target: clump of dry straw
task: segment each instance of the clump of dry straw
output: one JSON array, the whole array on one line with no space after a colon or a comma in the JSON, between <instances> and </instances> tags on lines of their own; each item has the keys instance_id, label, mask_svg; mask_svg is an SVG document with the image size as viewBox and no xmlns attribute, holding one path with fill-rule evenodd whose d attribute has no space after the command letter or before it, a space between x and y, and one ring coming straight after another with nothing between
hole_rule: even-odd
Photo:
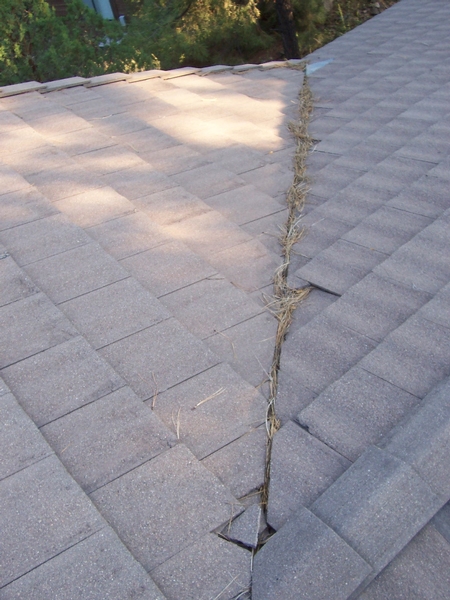
<instances>
[{"instance_id":1,"label":"clump of dry straw","mask_svg":"<svg viewBox=\"0 0 450 600\"><path fill-rule=\"evenodd\" d=\"M268 437L265 484L262 491L262 501L263 507L267 505L270 474L270 461L273 436L280 427L280 423L276 415L275 404L277 393L282 344L292 322L294 312L301 301L305 299L311 288L307 287L299 289L293 288L288 285L288 277L289 267L294 246L301 238L304 232L301 222L301 218L308 190L308 179L306 173L306 159L313 142L308 132L308 125L313 106L313 98L306 75L299 96L299 118L297 122L291 123L289 127L296 139L296 150L294 160L294 180L287 193L288 216L279 239L282 249L283 263L276 271L274 277L274 290L273 297L267 305L278 321L278 325L273 359L269 379L269 396L266 419L266 425Z\"/></svg>"}]
</instances>

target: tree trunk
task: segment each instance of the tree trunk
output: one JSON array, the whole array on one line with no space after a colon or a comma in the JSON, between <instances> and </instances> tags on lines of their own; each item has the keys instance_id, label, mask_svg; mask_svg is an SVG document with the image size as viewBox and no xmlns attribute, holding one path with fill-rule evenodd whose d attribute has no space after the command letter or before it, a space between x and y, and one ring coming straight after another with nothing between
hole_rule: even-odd
<instances>
[{"instance_id":1,"label":"tree trunk","mask_svg":"<svg viewBox=\"0 0 450 600\"><path fill-rule=\"evenodd\" d=\"M296 58L300 58L300 53L297 39L293 13L293 9L291 0L276 0L276 10L280 27L285 55L287 59Z\"/></svg>"}]
</instances>

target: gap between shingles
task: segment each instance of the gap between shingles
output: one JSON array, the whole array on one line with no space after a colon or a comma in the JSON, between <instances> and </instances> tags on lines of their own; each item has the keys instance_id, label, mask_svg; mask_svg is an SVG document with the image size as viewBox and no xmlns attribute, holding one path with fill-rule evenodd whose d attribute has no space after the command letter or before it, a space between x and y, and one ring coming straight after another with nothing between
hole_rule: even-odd
<instances>
[{"instance_id":1,"label":"gap between shingles","mask_svg":"<svg viewBox=\"0 0 450 600\"><path fill-rule=\"evenodd\" d=\"M294 179L287 193L288 216L281 233L279 240L282 250L283 263L275 270L274 279L273 297L269 299L267 306L277 319L278 323L272 364L269 376L269 396L266 414L267 441L265 479L261 494L262 507L266 511L267 507L270 478L271 455L273 438L280 426L280 422L276 414L276 401L278 386L278 376L280 365L282 345L292 322L295 309L307 296L312 288L311 286L298 289L290 287L288 283L289 267L294 246L301 238L304 232L301 222L302 212L305 204L309 181L306 172L306 159L313 142L308 132L308 128L310 117L313 107L313 98L306 73L299 96L299 112L298 121L289 124L289 128L296 140L296 148L294 160Z\"/></svg>"}]
</instances>

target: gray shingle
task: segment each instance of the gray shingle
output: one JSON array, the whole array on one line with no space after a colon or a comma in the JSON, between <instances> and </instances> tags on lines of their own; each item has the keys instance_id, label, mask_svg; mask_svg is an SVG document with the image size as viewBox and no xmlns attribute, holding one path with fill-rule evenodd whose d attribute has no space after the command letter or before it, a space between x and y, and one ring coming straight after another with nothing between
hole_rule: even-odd
<instances>
[{"instance_id":1,"label":"gray shingle","mask_svg":"<svg viewBox=\"0 0 450 600\"><path fill-rule=\"evenodd\" d=\"M89 493L156 456L176 444L176 438L142 402L129 388L125 387L44 426L41 431L70 473L85 491Z\"/></svg>"},{"instance_id":2,"label":"gray shingle","mask_svg":"<svg viewBox=\"0 0 450 600\"><path fill-rule=\"evenodd\" d=\"M316 393L320 393L329 385L341 376L364 356L370 352L375 345L373 341L341 325L337 319L321 315L298 330L291 333L288 339L289 343L282 358L281 371L285 371L289 375L293 375L296 381Z\"/></svg>"},{"instance_id":3,"label":"gray shingle","mask_svg":"<svg viewBox=\"0 0 450 600\"><path fill-rule=\"evenodd\" d=\"M392 385L380 378L356 366L331 385L306 408L299 413L298 420L313 435L350 460L354 461L362 454L368 445L376 443L412 409L420 400L416 397Z\"/></svg>"},{"instance_id":4,"label":"gray shingle","mask_svg":"<svg viewBox=\"0 0 450 600\"><path fill-rule=\"evenodd\" d=\"M244 545L250 548L256 548L258 544L259 535L261 528L264 524L262 509L259 504L253 504L235 519L223 530L223 534L232 541L234 541Z\"/></svg>"},{"instance_id":5,"label":"gray shingle","mask_svg":"<svg viewBox=\"0 0 450 600\"><path fill-rule=\"evenodd\" d=\"M432 218L437 218L446 210L450 207L450 202L448 196L448 181L439 177L431 177L426 175L411 186L392 199L387 204L389 206Z\"/></svg>"},{"instance_id":6,"label":"gray shingle","mask_svg":"<svg viewBox=\"0 0 450 600\"><path fill-rule=\"evenodd\" d=\"M302 506L309 507L351 464L348 460L338 454L297 425L290 421L275 433L272 445L269 496L267 511L267 521L270 526L277 530Z\"/></svg>"},{"instance_id":7,"label":"gray shingle","mask_svg":"<svg viewBox=\"0 0 450 600\"><path fill-rule=\"evenodd\" d=\"M26 266L25 269L32 279L51 299L55 305L124 279L129 275L117 262L96 243L90 243L58 254Z\"/></svg>"},{"instance_id":8,"label":"gray shingle","mask_svg":"<svg viewBox=\"0 0 450 600\"><path fill-rule=\"evenodd\" d=\"M325 598L332 598L336 600L346 600L351 592L368 576L372 569L343 539L305 508L300 508L294 516L273 536L269 540L255 556L254 562L252 596L253 600L317 600Z\"/></svg>"},{"instance_id":9,"label":"gray shingle","mask_svg":"<svg viewBox=\"0 0 450 600\"><path fill-rule=\"evenodd\" d=\"M152 571L151 575L168 598L183 598L183 600L197 600L201 598L214 598L218 596L224 600L231 600L250 587L251 563L251 553L244 549L224 540L213 534L208 534L192 544L188 549L183 550Z\"/></svg>"},{"instance_id":10,"label":"gray shingle","mask_svg":"<svg viewBox=\"0 0 450 600\"><path fill-rule=\"evenodd\" d=\"M243 290L239 289L222 276L218 274L217 276L208 278L180 289L161 298L162 303L172 314L176 314L179 321L195 335L202 339L206 338L255 316L263 311L256 303L251 301Z\"/></svg>"},{"instance_id":11,"label":"gray shingle","mask_svg":"<svg viewBox=\"0 0 450 600\"><path fill-rule=\"evenodd\" d=\"M65 470L55 456L50 456L5 479L0 482L0 495L2 506L0 517L3 534L0 543L2 562L0 573L0 585L3 586L28 572L70 547L88 537L105 526L104 521L86 496Z\"/></svg>"},{"instance_id":12,"label":"gray shingle","mask_svg":"<svg viewBox=\"0 0 450 600\"><path fill-rule=\"evenodd\" d=\"M374 272L384 277L390 278L417 289L435 293L442 287L447 284L450 278L450 264L448 260L449 226L448 227L449 217L442 216L401 247L383 263L374 268Z\"/></svg>"},{"instance_id":13,"label":"gray shingle","mask_svg":"<svg viewBox=\"0 0 450 600\"><path fill-rule=\"evenodd\" d=\"M342 235L343 239L389 255L431 223L430 219L422 216L388 207L382 207L377 211L369 216L356 227Z\"/></svg>"},{"instance_id":14,"label":"gray shingle","mask_svg":"<svg viewBox=\"0 0 450 600\"><path fill-rule=\"evenodd\" d=\"M339 299L326 309L326 314L334 317L343 325L377 341L381 341L385 336L398 327L419 308L426 304L430 297L429 293L407 287L401 284L373 273L370 273L358 283L352 287Z\"/></svg>"},{"instance_id":15,"label":"gray shingle","mask_svg":"<svg viewBox=\"0 0 450 600\"><path fill-rule=\"evenodd\" d=\"M386 259L386 255L344 240L339 240L317 255L307 264L296 271L296 275L306 280L312 284L332 293L341 295L349 288L357 283L375 267Z\"/></svg>"},{"instance_id":16,"label":"gray shingle","mask_svg":"<svg viewBox=\"0 0 450 600\"><path fill-rule=\"evenodd\" d=\"M22 406L39 427L101 397L123 386L124 382L113 370L89 345L83 338L78 337L30 357L2 370L2 376L8 384Z\"/></svg>"},{"instance_id":17,"label":"gray shingle","mask_svg":"<svg viewBox=\"0 0 450 600\"><path fill-rule=\"evenodd\" d=\"M29 222L47 217L58 213L54 206L41 194L35 188L31 187L27 189L3 195L0 205L0 230L5 230Z\"/></svg>"},{"instance_id":18,"label":"gray shingle","mask_svg":"<svg viewBox=\"0 0 450 600\"><path fill-rule=\"evenodd\" d=\"M211 454L264 423L267 405L264 397L251 385L245 381L226 364L222 364L205 371L175 386L158 396L154 408L155 412L163 421L196 456L201 459Z\"/></svg>"},{"instance_id":19,"label":"gray shingle","mask_svg":"<svg viewBox=\"0 0 450 600\"><path fill-rule=\"evenodd\" d=\"M408 598L408 600L417 600L447 598L450 592L450 553L449 546L431 525L427 525L381 573L375 579L363 593L359 596L360 600L386 600L386 598Z\"/></svg>"},{"instance_id":20,"label":"gray shingle","mask_svg":"<svg viewBox=\"0 0 450 600\"><path fill-rule=\"evenodd\" d=\"M412 466L436 493L446 498L450 497L450 478L448 472L448 466L450 458L450 382L448 379L438 384L412 412L377 445Z\"/></svg>"},{"instance_id":21,"label":"gray shingle","mask_svg":"<svg viewBox=\"0 0 450 600\"><path fill-rule=\"evenodd\" d=\"M78 333L73 326L51 302L43 294L39 293L0 308L0 369L75 337Z\"/></svg>"},{"instance_id":22,"label":"gray shingle","mask_svg":"<svg viewBox=\"0 0 450 600\"><path fill-rule=\"evenodd\" d=\"M156 324L170 317L170 313L165 308L152 294L133 278L126 278L68 301L61 305L62 310L78 329L95 348L99 348L117 341L136 332Z\"/></svg>"},{"instance_id":23,"label":"gray shingle","mask_svg":"<svg viewBox=\"0 0 450 600\"><path fill-rule=\"evenodd\" d=\"M0 466L0 480L5 478L52 454L52 450L45 441L34 424L24 412L11 393L0 394L0 451L2 458Z\"/></svg>"},{"instance_id":24,"label":"gray shingle","mask_svg":"<svg viewBox=\"0 0 450 600\"><path fill-rule=\"evenodd\" d=\"M443 500L434 494L430 488L409 465L377 447L370 447L311 507L311 511L339 535L370 564L374 567L375 573L383 569L424 526L443 504Z\"/></svg>"},{"instance_id":25,"label":"gray shingle","mask_svg":"<svg viewBox=\"0 0 450 600\"><path fill-rule=\"evenodd\" d=\"M213 366L219 362L218 358L197 338L191 334L174 319L169 319L102 348L99 352L127 382L136 394L143 400L153 397L157 392L161 392Z\"/></svg>"},{"instance_id":26,"label":"gray shingle","mask_svg":"<svg viewBox=\"0 0 450 600\"><path fill-rule=\"evenodd\" d=\"M202 464L222 481L236 498L242 498L248 495L254 494L260 489L264 482L265 472L265 463L267 440L267 434L265 425L251 431L202 460Z\"/></svg>"},{"instance_id":27,"label":"gray shingle","mask_svg":"<svg viewBox=\"0 0 450 600\"><path fill-rule=\"evenodd\" d=\"M448 359L450 350L450 342L447 329L441 326L426 320L416 314L394 331L372 352L361 361L361 367L418 397L423 397L441 380L450 374L450 367Z\"/></svg>"},{"instance_id":28,"label":"gray shingle","mask_svg":"<svg viewBox=\"0 0 450 600\"><path fill-rule=\"evenodd\" d=\"M23 265L34 262L88 243L91 241L84 231L74 225L65 217L59 214L36 220L2 232L0 236L0 240L5 244L18 264Z\"/></svg>"},{"instance_id":29,"label":"gray shingle","mask_svg":"<svg viewBox=\"0 0 450 600\"><path fill-rule=\"evenodd\" d=\"M231 518L242 512L242 507L223 485L182 445L178 445L96 491L92 495L94 502L133 554L147 570L152 570L214 529L222 525ZM180 487L179 476L183 472L183 486Z\"/></svg>"},{"instance_id":30,"label":"gray shingle","mask_svg":"<svg viewBox=\"0 0 450 600\"><path fill-rule=\"evenodd\" d=\"M433 525L446 540L450 543L450 503L447 503L433 518L431 522Z\"/></svg>"},{"instance_id":31,"label":"gray shingle","mask_svg":"<svg viewBox=\"0 0 450 600\"><path fill-rule=\"evenodd\" d=\"M135 598L141 600L161 600L165 599L152 580L139 563L131 555L111 528L105 528L51 559L3 588L1 593L4 600L16 600L20 598L32 598L36 600L46 600L50 598L62 598L70 594L71 600L101 600L105 598L112 600L122 600L126 598Z\"/></svg>"},{"instance_id":32,"label":"gray shingle","mask_svg":"<svg viewBox=\"0 0 450 600\"><path fill-rule=\"evenodd\" d=\"M12 258L0 249L0 276L2 283L0 290L0 306L2 306L23 298L27 297L39 291L25 273L20 269Z\"/></svg>"}]
</instances>

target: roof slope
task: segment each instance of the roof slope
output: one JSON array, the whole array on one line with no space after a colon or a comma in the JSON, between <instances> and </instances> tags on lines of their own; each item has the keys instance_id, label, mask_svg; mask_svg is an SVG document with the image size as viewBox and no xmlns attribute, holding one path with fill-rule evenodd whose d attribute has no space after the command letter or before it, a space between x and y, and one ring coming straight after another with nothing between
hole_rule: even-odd
<instances>
[{"instance_id":1,"label":"roof slope","mask_svg":"<svg viewBox=\"0 0 450 600\"><path fill-rule=\"evenodd\" d=\"M264 598L444 598L450 594L447 507L427 526L432 516L450 499L450 386L449 286L450 278L450 182L450 44L448 34L450 8L447 2L403 0L386 12L311 55L310 60L324 65L309 77L316 104L310 130L317 142L307 162L313 180L303 222L306 228L289 275L293 286L309 284L315 287L304 304L298 308L282 353L277 412L283 423L273 442L268 521L278 532L256 557L253 600Z\"/></svg>"},{"instance_id":2,"label":"roof slope","mask_svg":"<svg viewBox=\"0 0 450 600\"><path fill-rule=\"evenodd\" d=\"M2 537L1 597L34 597L96 598L230 598L249 588L252 552L217 535L249 505L250 541L258 534L260 517L254 506L264 479L266 450L264 380L271 363L276 321L265 309L260 292L269 290L273 272L280 262L276 234L285 217L284 193L291 181L294 144L285 123L295 115L303 74L296 68L265 69L245 72L198 73L196 69L98 77L88 81L77 78L36 86L40 90L16 95L35 84L3 89L0 104L1 251L0 374L4 382L1 399L5 425L1 438L4 466L0 482Z\"/></svg>"}]
</instances>

